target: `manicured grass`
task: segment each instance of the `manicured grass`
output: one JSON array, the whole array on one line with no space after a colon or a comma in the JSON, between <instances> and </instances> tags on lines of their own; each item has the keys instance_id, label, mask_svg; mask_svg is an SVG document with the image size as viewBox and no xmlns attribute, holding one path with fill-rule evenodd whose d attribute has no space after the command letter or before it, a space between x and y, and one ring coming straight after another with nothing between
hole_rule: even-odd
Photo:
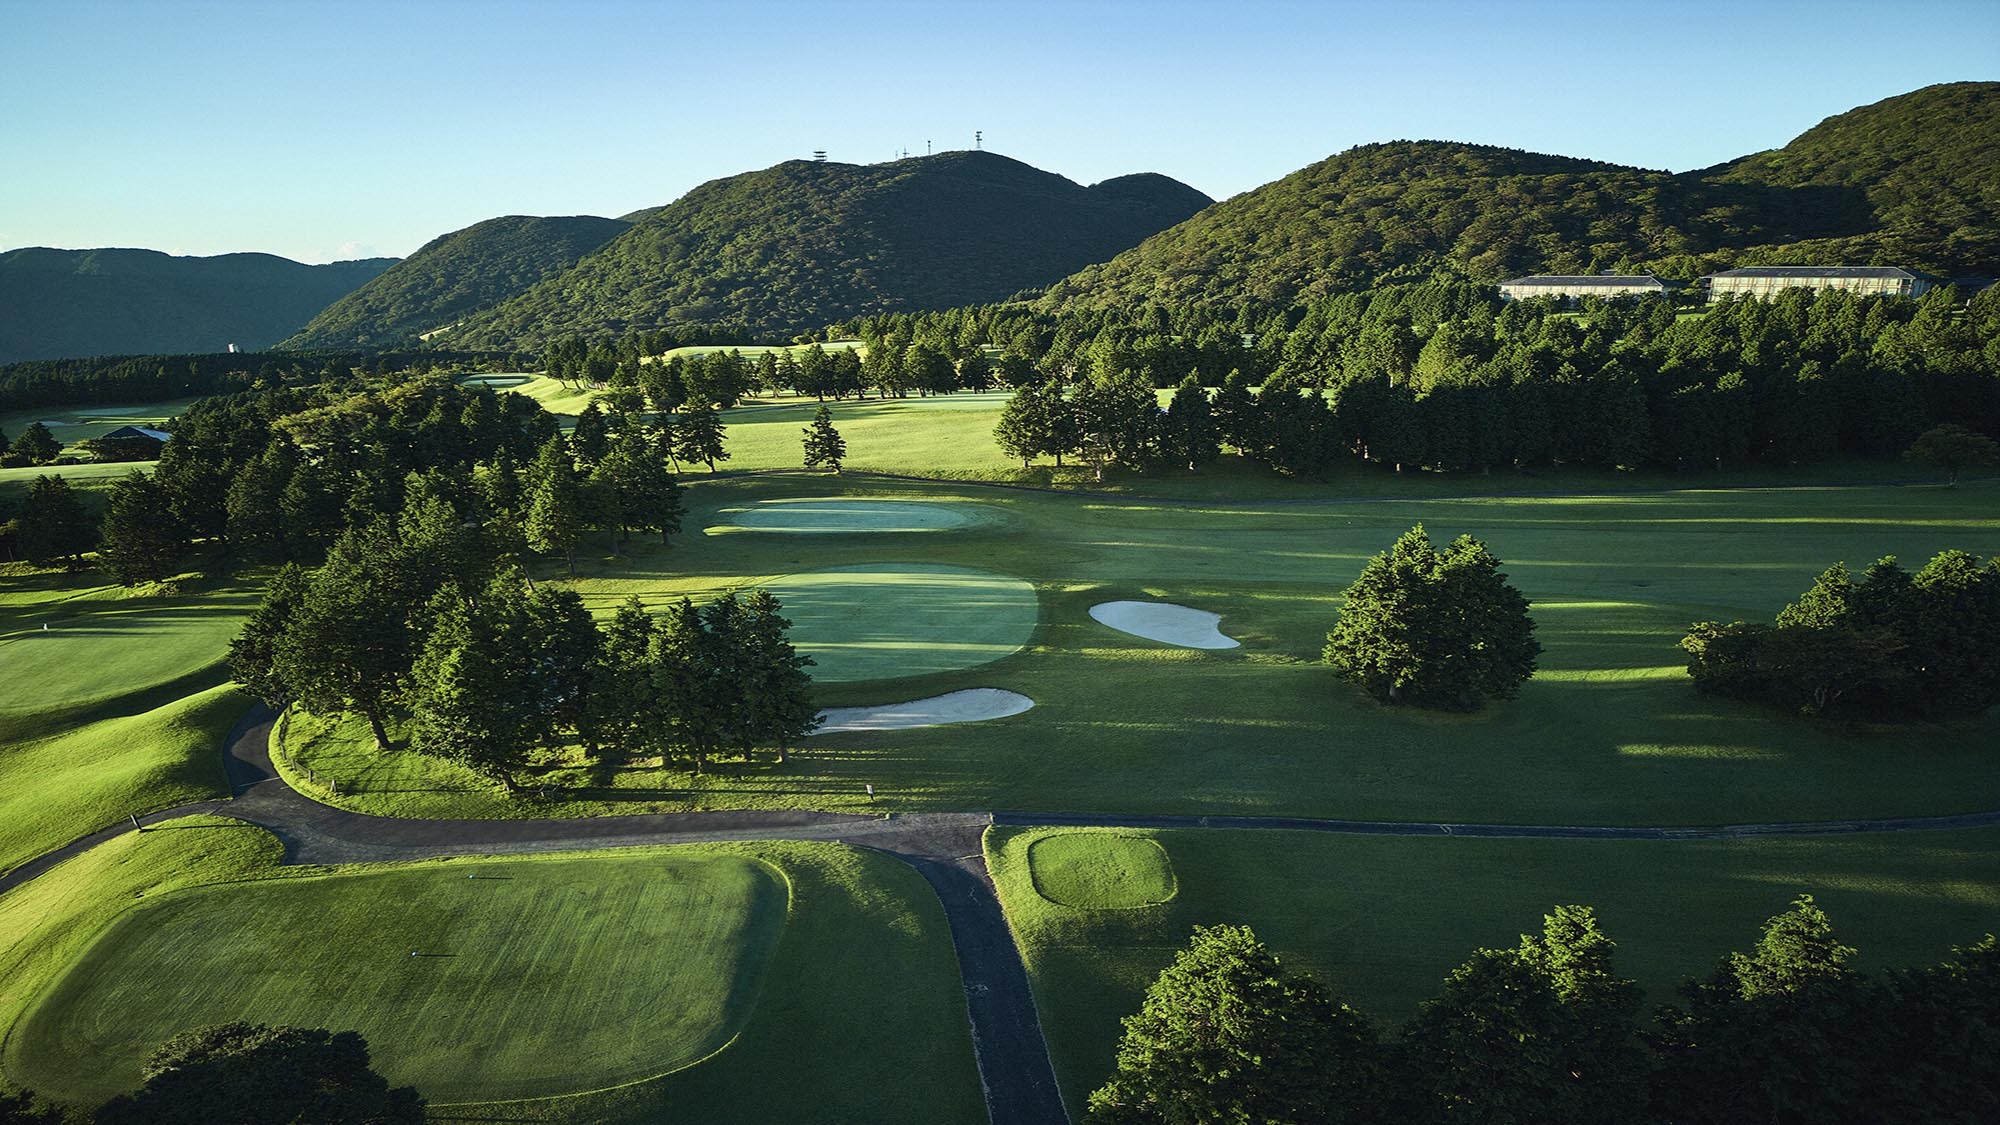
<instances>
[{"instance_id":1,"label":"manicured grass","mask_svg":"<svg viewBox=\"0 0 2000 1125\"><path fill-rule=\"evenodd\" d=\"M137 469L150 473L156 466L157 462L125 462L121 463L91 463L0 468L0 500L16 508L27 496L36 478L45 475L63 478L88 513L101 513L111 486Z\"/></svg>"},{"instance_id":2,"label":"manicured grass","mask_svg":"<svg viewBox=\"0 0 2000 1125\"><path fill-rule=\"evenodd\" d=\"M1020 475L1021 464L1004 457L991 437L1008 392L990 392L921 398L826 401L834 422L847 445L846 468L907 475L984 480L1011 480ZM730 470L803 467L802 428L812 420L821 402L787 395L723 412L730 460L723 466Z\"/></svg>"},{"instance_id":3,"label":"manicured grass","mask_svg":"<svg viewBox=\"0 0 2000 1125\"><path fill-rule=\"evenodd\" d=\"M1669 825L1931 814L1989 808L2000 789L2000 714L1954 724L1883 727L1811 721L1693 692L1677 642L1693 620L1769 619L1836 559L1860 566L1892 552L1914 567L1945 546L2000 555L2000 484L1869 487L1352 503L1201 505L983 490L978 503L999 517L964 530L895 538L896 561L994 570L1034 582L1043 620L1025 650L970 670L889 681L821 684L823 706L879 705L973 687L1009 688L1037 701L1033 711L996 722L887 733L845 733L812 739L789 766L727 764L705 779L643 771L599 789L569 765L552 782L627 808L746 805L840 809L868 808L863 785L876 786L878 807L1280 814L1379 819ZM1530 600L1546 652L1520 698L1469 716L1384 707L1337 681L1317 659L1343 589L1370 557L1419 520L1441 541L1466 531L1485 539ZM778 575L883 562L881 536L682 535L673 546L585 560L577 589L601 612L634 594L656 609L671 598L767 585ZM413 757L358 750L325 760L338 772L380 760L396 771L351 800L366 812L522 816L521 806L476 783L464 787ZM930 501L975 491L957 486L771 477L704 482L690 489L690 529L762 500L829 496ZM1222 614L1240 649L1196 653L1123 636L1089 619L1090 605L1122 598L1169 601Z\"/></svg>"},{"instance_id":4,"label":"manicured grass","mask_svg":"<svg viewBox=\"0 0 2000 1125\"><path fill-rule=\"evenodd\" d=\"M111 927L22 1023L8 1065L26 1084L68 1101L95 1101L135 1085L144 1053L183 1028L242 1018L271 1023L359 1030L370 1041L375 1065L396 1083L414 1085L440 1103L573 1094L656 1076L697 1062L728 1045L755 1002L765 964L785 924L788 892L777 870L743 856L681 853L429 864L360 874L222 885L153 899Z\"/></svg>"},{"instance_id":5,"label":"manicured grass","mask_svg":"<svg viewBox=\"0 0 2000 1125\"><path fill-rule=\"evenodd\" d=\"M219 750L226 733L250 703L230 685L220 685L132 714L98 720L46 737L11 743L0 749L0 872L54 848L132 815L229 794Z\"/></svg>"},{"instance_id":6,"label":"manicured grass","mask_svg":"<svg viewBox=\"0 0 2000 1125\"><path fill-rule=\"evenodd\" d=\"M77 1042L108 1042L112 1051L190 1019L280 1019L296 999L345 972L349 987L324 993L326 1025L364 1029L377 1063L395 1080L415 1044L442 1045L453 1027L470 1039L489 1038L523 1068L572 1082L622 1050L628 1060L655 1051L654 1074L692 1048L689 1032L720 1003L733 1021L722 1050L672 1073L593 1093L477 1106L480 1120L757 1122L794 1119L911 1122L978 1120L983 1110L948 931L934 896L915 873L889 857L824 843L695 846L338 869L278 868L279 844L260 829L206 817L117 838L0 899L0 1008L5 1076L84 1103L136 1083L133 1060L77 1051ZM142 997L93 999L178 939L187 957L163 962ZM530 1034L566 1017L579 1037L528 1055ZM761 959L761 982L748 991L731 986L731 969ZM494 940L483 959L438 946L475 940L482 931ZM460 957L407 957L418 940ZM57 1026L83 1037L52 1045L44 1036Z\"/></svg>"},{"instance_id":7,"label":"manicured grass","mask_svg":"<svg viewBox=\"0 0 2000 1125\"><path fill-rule=\"evenodd\" d=\"M1591 904L1618 948L1614 963L1647 990L1649 1003L1671 1002L1677 982L1706 972L1728 951L1749 948L1766 920L1801 892L1813 893L1867 968L1932 963L1994 928L2000 916L2000 830L1893 836L1706 842L1663 842L1363 837L1294 832L1164 831L995 828L987 833L987 854L1008 918L1020 942L1064 1095L1074 1109L1109 1073L1122 1017L1136 1012L1144 989L1200 924L1247 923L1293 968L1308 970L1342 997L1382 1022L1401 1023L1478 947L1510 946L1555 904ZM1052 840L1076 849L1094 836L1106 845L1108 862L1119 863L1135 837L1155 839L1171 858L1180 892L1170 903L1142 909L1077 909L1040 894L1044 850Z\"/></svg>"},{"instance_id":8,"label":"manicured grass","mask_svg":"<svg viewBox=\"0 0 2000 1125\"><path fill-rule=\"evenodd\" d=\"M1084 910L1124 910L1158 905L1173 899L1178 889L1171 859L1160 845L1150 837L1109 832L1053 832L1031 840L1026 853L1031 885L1037 895L1055 904Z\"/></svg>"},{"instance_id":9,"label":"manicured grass","mask_svg":"<svg viewBox=\"0 0 2000 1125\"><path fill-rule=\"evenodd\" d=\"M470 376L458 381L465 385L491 385L496 391L523 395L535 400L551 413L572 418L597 397L598 392L562 382L539 373L519 372L507 372Z\"/></svg>"},{"instance_id":10,"label":"manicured grass","mask_svg":"<svg viewBox=\"0 0 2000 1125\"><path fill-rule=\"evenodd\" d=\"M868 500L835 497L762 502L718 513L730 522L714 524L704 529L709 535L743 531L796 534L895 533L961 529L980 520L980 508L973 502L946 503L890 500Z\"/></svg>"},{"instance_id":11,"label":"manicured grass","mask_svg":"<svg viewBox=\"0 0 2000 1125\"><path fill-rule=\"evenodd\" d=\"M6 737L32 716L74 711L208 671L219 671L231 640L262 594L252 582L188 582L185 587L129 589L107 583L95 570L72 575L57 571L31 571L17 565L0 569L0 655L9 673L0 680L0 738Z\"/></svg>"},{"instance_id":12,"label":"manicured grass","mask_svg":"<svg viewBox=\"0 0 2000 1125\"><path fill-rule=\"evenodd\" d=\"M883 563L845 566L783 576L766 584L792 623L791 637L800 652L815 660L814 679L830 683L903 678L981 666L1017 651L1027 642L1036 628L1038 609L1035 587L1013 576L976 568L912 563Z\"/></svg>"}]
</instances>

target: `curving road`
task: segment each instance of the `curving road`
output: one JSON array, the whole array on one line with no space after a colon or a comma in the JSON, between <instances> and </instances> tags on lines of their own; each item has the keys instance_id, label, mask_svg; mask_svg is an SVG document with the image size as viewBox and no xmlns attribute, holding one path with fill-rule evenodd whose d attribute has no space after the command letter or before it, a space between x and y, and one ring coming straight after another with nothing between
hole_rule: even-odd
<instances>
[{"instance_id":1,"label":"curving road","mask_svg":"<svg viewBox=\"0 0 2000 1125\"><path fill-rule=\"evenodd\" d=\"M906 861L929 882L943 905L959 963L979 1071L993 1125L1041 1125L1067 1122L1022 960L984 860L982 836L989 825L1305 831L1373 835L1632 840L1693 840L1945 830L2000 826L2000 810L1946 816L1684 827L1525 825L1269 817L1015 812L858 815L779 810L745 810L563 819L455 820L379 817L333 808L300 794L279 777L268 754L273 713L260 705L238 722L225 746L225 766L233 797L163 810L99 831L0 874L1 895L65 860L143 825L195 814L218 814L263 827L283 842L286 863L333 864L698 842L788 839L832 841L874 849Z\"/></svg>"}]
</instances>

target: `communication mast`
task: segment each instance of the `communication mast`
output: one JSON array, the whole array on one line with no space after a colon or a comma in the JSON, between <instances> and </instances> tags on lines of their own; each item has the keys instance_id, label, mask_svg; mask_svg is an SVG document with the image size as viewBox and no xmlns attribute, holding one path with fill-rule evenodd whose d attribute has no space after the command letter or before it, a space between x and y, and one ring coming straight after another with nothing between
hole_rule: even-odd
<instances>
[{"instance_id":1,"label":"communication mast","mask_svg":"<svg viewBox=\"0 0 2000 1125\"><path fill-rule=\"evenodd\" d=\"M814 150L812 154L814 162L824 162L828 159L826 150Z\"/></svg>"},{"instance_id":2,"label":"communication mast","mask_svg":"<svg viewBox=\"0 0 2000 1125\"><path fill-rule=\"evenodd\" d=\"M983 133L979 130L975 130L975 150L983 150Z\"/></svg>"}]
</instances>

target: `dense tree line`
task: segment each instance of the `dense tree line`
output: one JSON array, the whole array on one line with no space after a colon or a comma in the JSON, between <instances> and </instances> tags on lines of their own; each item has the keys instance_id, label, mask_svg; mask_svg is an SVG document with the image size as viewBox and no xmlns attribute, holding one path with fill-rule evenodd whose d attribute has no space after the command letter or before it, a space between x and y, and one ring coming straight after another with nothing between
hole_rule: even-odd
<instances>
[{"instance_id":1,"label":"dense tree line","mask_svg":"<svg viewBox=\"0 0 2000 1125\"><path fill-rule=\"evenodd\" d=\"M25 361L0 365L0 412L50 405L76 406L103 403L139 403L242 392L258 387L344 381L358 375L374 375L436 367L457 370L505 365L504 357L447 351L426 352L232 353L184 355L103 356L87 358Z\"/></svg>"},{"instance_id":2,"label":"dense tree line","mask_svg":"<svg viewBox=\"0 0 2000 1125\"><path fill-rule=\"evenodd\" d=\"M1482 949L1448 975L1438 996L1395 1032L1379 1027L1308 977L1288 972L1247 927L1203 927L1149 988L1140 1012L1127 1019L1111 1080L1090 1096L1087 1120L1098 1125L1192 1125L1222 1121L1285 1123L1565 1122L1742 1125L1818 1121L1985 1122L2000 1114L2000 946L1992 934L1934 966L1873 976L1861 973L1810 895L1769 921L1752 950L1730 954L1643 1020L1641 991L1613 967L1615 946L1588 907L1560 906L1514 948Z\"/></svg>"},{"instance_id":3,"label":"dense tree line","mask_svg":"<svg viewBox=\"0 0 2000 1125\"><path fill-rule=\"evenodd\" d=\"M1778 613L1775 624L1701 622L1681 641L1695 685L1703 691L1764 702L1812 715L1882 719L1948 718L1980 714L2000 701L2000 558L1982 564L1964 551L1946 550L1912 575L1889 556L1876 562L1856 581L1843 563L1827 568L1801 597Z\"/></svg>"}]
</instances>

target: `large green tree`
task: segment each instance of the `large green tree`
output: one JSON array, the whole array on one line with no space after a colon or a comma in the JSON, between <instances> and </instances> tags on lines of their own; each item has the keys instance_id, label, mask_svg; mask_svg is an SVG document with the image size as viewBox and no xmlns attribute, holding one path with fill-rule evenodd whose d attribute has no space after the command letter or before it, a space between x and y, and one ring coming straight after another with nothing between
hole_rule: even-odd
<instances>
[{"instance_id":1,"label":"large green tree","mask_svg":"<svg viewBox=\"0 0 2000 1125\"><path fill-rule=\"evenodd\" d=\"M833 424L829 408L822 404L816 412L813 422L803 430L804 444L804 462L806 469L827 468L838 475L846 455L845 441Z\"/></svg>"},{"instance_id":2,"label":"large green tree","mask_svg":"<svg viewBox=\"0 0 2000 1125\"><path fill-rule=\"evenodd\" d=\"M161 580L173 574L187 545L187 537L179 523L171 495L146 472L135 470L110 489L99 545L99 561L113 578L124 586Z\"/></svg>"},{"instance_id":3,"label":"large green tree","mask_svg":"<svg viewBox=\"0 0 2000 1125\"><path fill-rule=\"evenodd\" d=\"M432 593L416 583L406 550L384 526L346 532L308 582L291 621L276 643L273 674L290 698L321 714L349 710L365 716L379 750L391 749L386 723L414 654L413 614Z\"/></svg>"},{"instance_id":4,"label":"large green tree","mask_svg":"<svg viewBox=\"0 0 2000 1125\"><path fill-rule=\"evenodd\" d=\"M1974 467L1989 467L2000 463L2000 446L1991 438L1956 423L1943 423L1926 431L1917 437L1904 455L1910 459L1935 466L1947 474L1949 485L1955 487L1961 470Z\"/></svg>"},{"instance_id":5,"label":"large green tree","mask_svg":"<svg viewBox=\"0 0 2000 1125\"><path fill-rule=\"evenodd\" d=\"M1373 1119L1382 1071L1374 1034L1364 1016L1330 998L1314 980L1285 972L1277 957L1245 926L1196 926L1192 941L1149 987L1139 1013L1126 1019L1111 1080L1090 1095L1086 1120L1096 1125L1208 1125L1212 1123L1336 1122Z\"/></svg>"},{"instance_id":6,"label":"large green tree","mask_svg":"<svg viewBox=\"0 0 2000 1125\"><path fill-rule=\"evenodd\" d=\"M1452 709L1474 710L1488 698L1511 698L1534 672L1540 651L1525 599L1507 580L1496 559L1480 541L1462 535L1440 553L1419 524L1399 538L1388 551L1374 557L1346 592L1341 617L1328 635L1323 657L1343 675L1380 700Z\"/></svg>"},{"instance_id":7,"label":"large green tree","mask_svg":"<svg viewBox=\"0 0 2000 1125\"><path fill-rule=\"evenodd\" d=\"M36 566L48 566L59 561L73 569L82 565L82 557L97 541L97 529L85 513L78 498L62 476L36 476L15 520L15 540L24 557Z\"/></svg>"},{"instance_id":8,"label":"large green tree","mask_svg":"<svg viewBox=\"0 0 2000 1125\"><path fill-rule=\"evenodd\" d=\"M36 421L25 428L20 437L13 441L10 452L16 457L24 459L27 464L40 465L52 462L60 453L62 445L42 422Z\"/></svg>"},{"instance_id":9,"label":"large green tree","mask_svg":"<svg viewBox=\"0 0 2000 1125\"><path fill-rule=\"evenodd\" d=\"M683 404L673 424L673 456L678 461L705 463L713 474L718 463L730 459L725 444L725 427L718 412L709 400L691 399Z\"/></svg>"}]
</instances>

